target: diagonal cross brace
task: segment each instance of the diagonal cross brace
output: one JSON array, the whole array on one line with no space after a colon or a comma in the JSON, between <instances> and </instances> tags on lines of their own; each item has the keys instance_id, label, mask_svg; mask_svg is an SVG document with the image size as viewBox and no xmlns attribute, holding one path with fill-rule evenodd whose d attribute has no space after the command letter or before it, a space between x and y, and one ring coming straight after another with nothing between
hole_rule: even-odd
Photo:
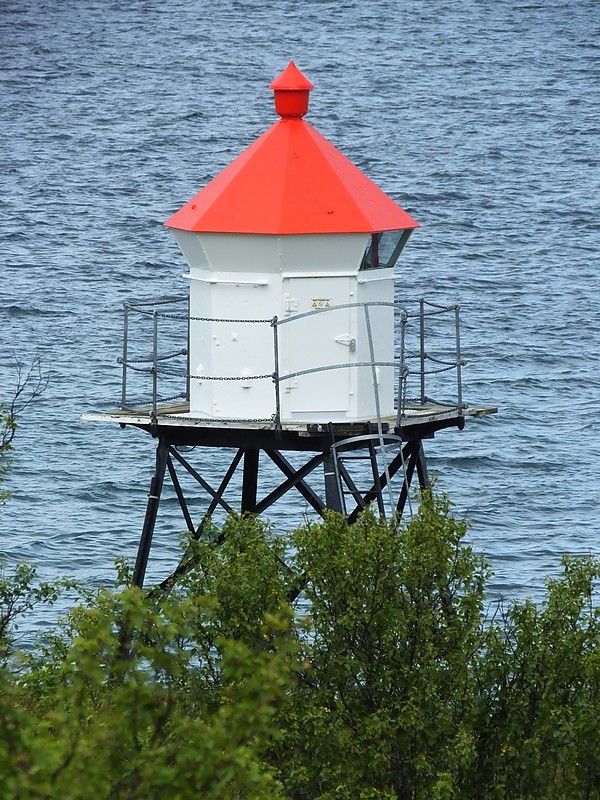
<instances>
[{"instance_id":1,"label":"diagonal cross brace","mask_svg":"<svg viewBox=\"0 0 600 800\"><path fill-rule=\"evenodd\" d=\"M301 494L318 514L323 515L326 505L323 501L303 479L322 463L325 457L323 453L318 454L297 470L276 450L264 450L266 454L288 479L255 505L253 513L259 514L275 502L295 486Z\"/></svg>"},{"instance_id":2,"label":"diagonal cross brace","mask_svg":"<svg viewBox=\"0 0 600 800\"><path fill-rule=\"evenodd\" d=\"M402 514L407 499L413 472L418 458L421 452L420 441L406 443L389 465L387 471L377 476L371 488L363 495L362 502L358 502L356 507L348 517L348 522L351 524L355 522L360 511L375 499L379 497L382 491L387 485L388 481L394 477L400 468L404 468L407 457L409 462L405 469L403 484L397 507L398 516Z\"/></svg>"}]
</instances>

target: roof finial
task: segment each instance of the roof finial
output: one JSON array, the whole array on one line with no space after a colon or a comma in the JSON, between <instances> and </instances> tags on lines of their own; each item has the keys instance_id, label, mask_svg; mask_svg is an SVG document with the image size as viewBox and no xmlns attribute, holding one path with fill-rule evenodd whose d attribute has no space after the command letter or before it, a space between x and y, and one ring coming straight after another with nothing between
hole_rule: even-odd
<instances>
[{"instance_id":1,"label":"roof finial","mask_svg":"<svg viewBox=\"0 0 600 800\"><path fill-rule=\"evenodd\" d=\"M290 61L286 69L277 76L270 85L275 94L275 104L276 112L282 117L302 117L308 112L309 93L314 87L313 83L300 71L293 61Z\"/></svg>"}]
</instances>

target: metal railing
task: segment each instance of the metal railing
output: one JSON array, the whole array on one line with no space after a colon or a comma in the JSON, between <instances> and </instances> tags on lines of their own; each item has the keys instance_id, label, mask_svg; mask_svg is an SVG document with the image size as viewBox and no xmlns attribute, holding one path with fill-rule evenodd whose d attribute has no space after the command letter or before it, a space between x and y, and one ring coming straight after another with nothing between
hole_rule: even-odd
<instances>
[{"instance_id":1,"label":"metal railing","mask_svg":"<svg viewBox=\"0 0 600 800\"><path fill-rule=\"evenodd\" d=\"M159 404L178 400L189 401L189 300L187 296L176 296L150 300L131 301L124 303L124 330L122 355L117 360L122 366L122 381L120 406L123 410L136 411L150 405L150 416L156 421ZM150 334L145 328L141 335L145 346L149 337L150 351L131 353L131 330L134 322L150 320ZM143 381L137 381L135 387L143 397L131 398L132 377L137 376L150 376L150 392ZM183 381L185 388L167 396L159 394L159 379L163 387L167 382L170 387L177 386L179 381ZM177 348L177 344L181 344L182 334L184 347Z\"/></svg>"},{"instance_id":2,"label":"metal railing","mask_svg":"<svg viewBox=\"0 0 600 800\"><path fill-rule=\"evenodd\" d=\"M124 332L122 356L117 360L122 366L121 409L147 414L155 421L162 411L161 407L176 400L190 401L190 381L195 379L233 381L272 380L274 385L272 419L277 427L282 425L281 388L286 382L305 375L340 369L371 369L376 415L381 417L377 370L381 367L395 369L397 421L399 426L409 406L433 404L454 408L461 417L464 411L462 381L463 361L460 338L460 306L442 305L423 299L413 301L352 303L317 309L283 318L259 319L233 319L190 316L187 295L150 300L132 301L124 304ZM273 332L272 370L256 375L195 375L190 372L189 341L191 323L196 321L213 324L224 323L270 325ZM362 311L367 340L367 359L316 365L291 372L289 363L282 369L280 329L306 318L352 308ZM372 328L372 314L379 307L393 308L396 326L393 360L378 360ZM140 335L150 351L132 353ZM455 375L452 382L440 377L449 371ZM134 331L134 323L142 321L143 332ZM141 397L131 396L135 390ZM432 396L441 391L437 400Z\"/></svg>"}]
</instances>

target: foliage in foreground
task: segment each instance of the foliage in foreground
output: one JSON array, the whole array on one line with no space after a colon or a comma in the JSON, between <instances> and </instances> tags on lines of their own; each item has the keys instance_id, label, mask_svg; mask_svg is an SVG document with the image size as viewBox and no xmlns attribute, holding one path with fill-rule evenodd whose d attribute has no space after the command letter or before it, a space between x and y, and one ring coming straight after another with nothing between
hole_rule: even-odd
<instances>
[{"instance_id":1,"label":"foliage in foreground","mask_svg":"<svg viewBox=\"0 0 600 800\"><path fill-rule=\"evenodd\" d=\"M284 543L258 520L234 517L226 523L224 544L192 543L195 566L170 596L157 599L134 588L100 592L74 610L53 639L25 654L10 646L10 625L5 625L0 694L0 792L1 798L101 798L157 800L167 798L288 798L292 800L481 800L569 800L600 797L600 753L597 748L600 711L599 615L593 604L594 584L600 572L594 559L565 559L562 578L549 582L544 604L511 603L486 619L484 603L486 567L464 542L466 526L451 515L447 501L426 494L418 516L398 529L365 513L353 527L334 514L320 524L303 527ZM305 589L293 610L286 599L299 574L305 577ZM11 583L5 576L0 603L6 605Z\"/></svg>"},{"instance_id":2,"label":"foliage in foreground","mask_svg":"<svg viewBox=\"0 0 600 800\"><path fill-rule=\"evenodd\" d=\"M1 488L6 474L11 466L8 457L13 449L12 443L17 429L17 419L27 407L31 405L44 391L48 383L50 373L44 372L40 355L36 354L28 367L13 354L13 358L15 375L13 391L9 401L0 400L0 502L4 502L11 494L7 491Z\"/></svg>"}]
</instances>

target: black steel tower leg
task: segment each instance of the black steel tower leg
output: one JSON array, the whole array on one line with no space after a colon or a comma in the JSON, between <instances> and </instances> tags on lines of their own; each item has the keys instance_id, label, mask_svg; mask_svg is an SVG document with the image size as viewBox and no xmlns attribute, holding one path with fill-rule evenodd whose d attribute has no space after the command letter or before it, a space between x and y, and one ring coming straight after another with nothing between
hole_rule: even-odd
<instances>
[{"instance_id":1,"label":"black steel tower leg","mask_svg":"<svg viewBox=\"0 0 600 800\"><path fill-rule=\"evenodd\" d=\"M420 463L421 444L420 440L407 442L403 449L402 454L405 460L403 466L404 478L397 506L396 512L398 519L402 516L410 491L414 470L418 463Z\"/></svg>"},{"instance_id":2,"label":"black steel tower leg","mask_svg":"<svg viewBox=\"0 0 600 800\"><path fill-rule=\"evenodd\" d=\"M155 472L151 482L146 513L133 576L133 584L142 588L148 561L159 505L169 453L169 444L161 437L157 447Z\"/></svg>"},{"instance_id":3,"label":"black steel tower leg","mask_svg":"<svg viewBox=\"0 0 600 800\"><path fill-rule=\"evenodd\" d=\"M341 487L339 483L334 461L336 456L331 453L325 454L323 462L324 470L325 495L327 508L340 513L344 513L343 503L343 499L341 495Z\"/></svg>"},{"instance_id":4,"label":"black steel tower leg","mask_svg":"<svg viewBox=\"0 0 600 800\"><path fill-rule=\"evenodd\" d=\"M426 457L422 441L420 441L416 467L421 490L426 489L431 487L428 473Z\"/></svg>"},{"instance_id":5,"label":"black steel tower leg","mask_svg":"<svg viewBox=\"0 0 600 800\"><path fill-rule=\"evenodd\" d=\"M246 449L244 452L242 489L241 508L242 513L255 511L257 500L258 477L259 463L259 449Z\"/></svg>"},{"instance_id":6,"label":"black steel tower leg","mask_svg":"<svg viewBox=\"0 0 600 800\"><path fill-rule=\"evenodd\" d=\"M376 491L376 497L378 505L379 514L383 517L385 517L385 506L383 501L382 490L383 489L380 478L376 451L372 439L369 443L369 453L371 466L372 470L373 484Z\"/></svg>"}]
</instances>

